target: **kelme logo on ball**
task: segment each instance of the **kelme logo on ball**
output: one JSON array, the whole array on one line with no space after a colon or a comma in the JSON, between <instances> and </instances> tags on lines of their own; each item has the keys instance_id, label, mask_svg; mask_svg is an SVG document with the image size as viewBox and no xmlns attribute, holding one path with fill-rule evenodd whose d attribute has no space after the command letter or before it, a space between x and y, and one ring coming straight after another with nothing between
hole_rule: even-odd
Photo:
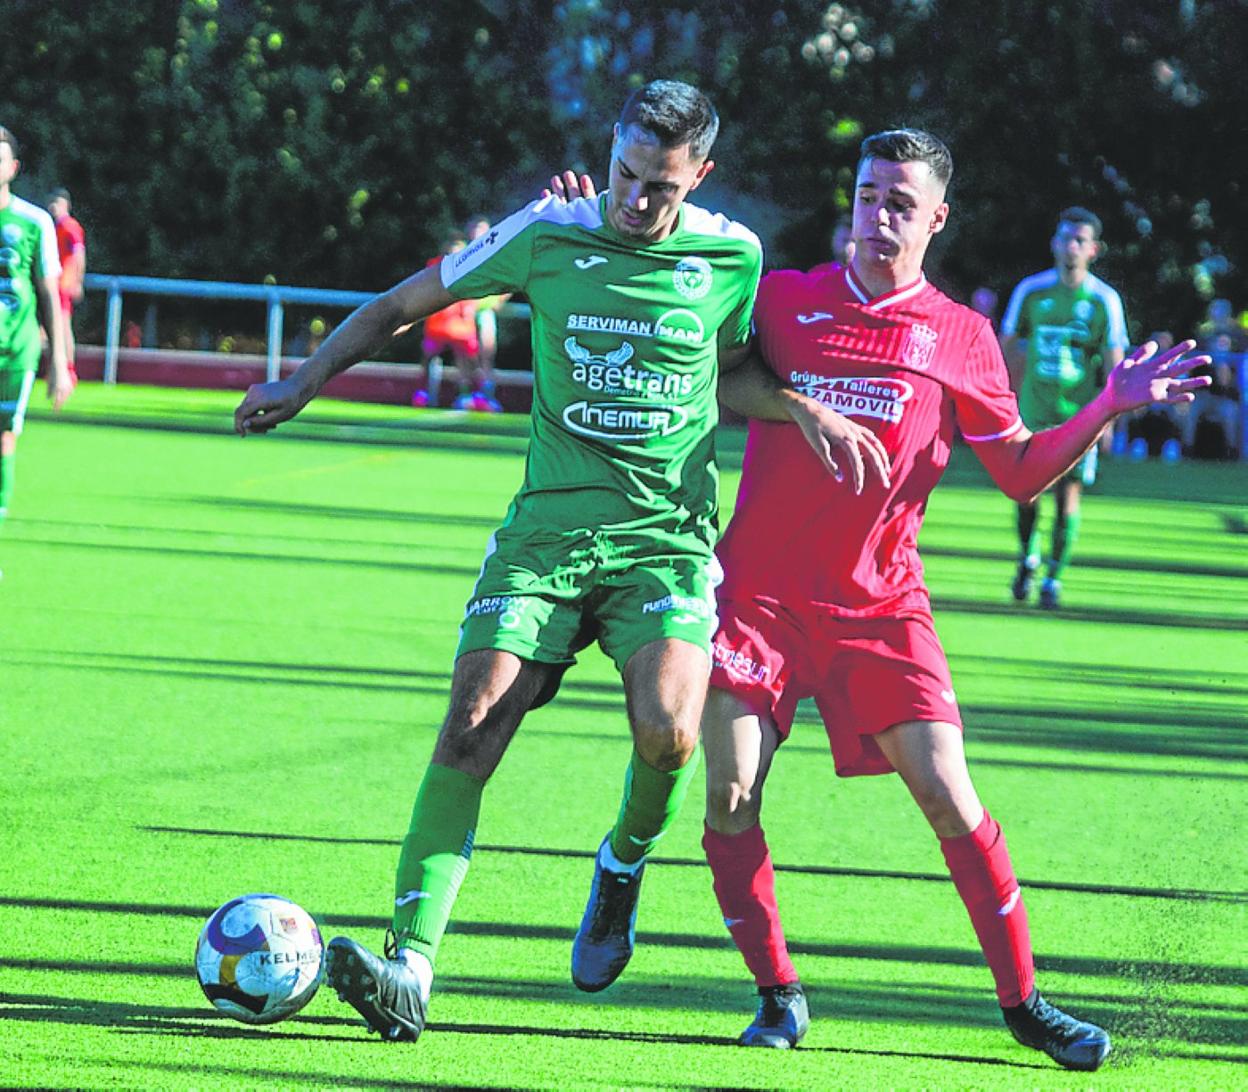
<instances>
[{"instance_id":1,"label":"kelme logo on ball","mask_svg":"<svg viewBox=\"0 0 1248 1092\"><path fill-rule=\"evenodd\" d=\"M712 270L709 262L699 256L689 256L681 259L677 264L673 273L673 282L676 289L683 297L692 300L701 299L709 293L712 283Z\"/></svg>"}]
</instances>

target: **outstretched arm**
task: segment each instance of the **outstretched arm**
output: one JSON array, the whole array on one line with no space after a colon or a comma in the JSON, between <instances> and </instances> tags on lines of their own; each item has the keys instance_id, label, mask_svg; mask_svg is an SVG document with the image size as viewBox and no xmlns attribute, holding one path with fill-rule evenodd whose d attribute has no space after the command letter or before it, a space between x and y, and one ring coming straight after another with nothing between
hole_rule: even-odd
<instances>
[{"instance_id":1,"label":"outstretched arm","mask_svg":"<svg viewBox=\"0 0 1248 1092\"><path fill-rule=\"evenodd\" d=\"M1207 356L1186 356L1196 346L1194 341L1184 341L1165 353L1157 356L1157 344L1149 341L1119 363L1112 370L1101 393L1060 426L1034 433L1024 428L1003 439L974 443L972 447L998 486L1013 499L1023 502L1033 500L1072 466L1093 445L1103 429L1118 415L1154 403L1172 404L1192 401L1195 391L1211 382L1206 376L1184 378L1184 373L1210 360Z\"/></svg>"},{"instance_id":2,"label":"outstretched arm","mask_svg":"<svg viewBox=\"0 0 1248 1092\"><path fill-rule=\"evenodd\" d=\"M356 309L288 378L251 386L235 413L235 430L242 436L267 431L296 415L321 389L329 379L376 352L389 342L399 328L416 322L454 302L454 298L442 285L439 266L427 267Z\"/></svg>"},{"instance_id":3,"label":"outstretched arm","mask_svg":"<svg viewBox=\"0 0 1248 1092\"><path fill-rule=\"evenodd\" d=\"M721 355L718 393L721 403L743 416L764 420L790 422L797 425L820 460L838 482L844 481L847 470L855 494L860 494L870 478L876 479L887 488L889 484L890 462L883 444L874 432L800 392L784 386L763 361L753 344Z\"/></svg>"}]
</instances>

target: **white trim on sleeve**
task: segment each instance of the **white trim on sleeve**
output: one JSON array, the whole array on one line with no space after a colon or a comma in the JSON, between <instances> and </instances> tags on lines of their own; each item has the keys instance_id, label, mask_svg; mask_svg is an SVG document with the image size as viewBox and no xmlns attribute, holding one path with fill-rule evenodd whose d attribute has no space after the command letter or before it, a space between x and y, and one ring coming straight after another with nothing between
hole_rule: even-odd
<instances>
[{"instance_id":1,"label":"white trim on sleeve","mask_svg":"<svg viewBox=\"0 0 1248 1092\"><path fill-rule=\"evenodd\" d=\"M1021 417L1015 420L1013 424L1004 430L993 434L981 435L974 436L963 433L963 439L970 443L985 442L1007 438L1020 430L1024 426Z\"/></svg>"}]
</instances>

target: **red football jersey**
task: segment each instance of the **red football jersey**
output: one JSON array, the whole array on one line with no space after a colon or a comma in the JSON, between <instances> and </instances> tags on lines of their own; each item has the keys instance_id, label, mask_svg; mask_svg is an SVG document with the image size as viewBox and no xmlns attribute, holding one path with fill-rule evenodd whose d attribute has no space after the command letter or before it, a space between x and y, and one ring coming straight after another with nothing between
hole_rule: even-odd
<instances>
[{"instance_id":1,"label":"red football jersey","mask_svg":"<svg viewBox=\"0 0 1248 1092\"><path fill-rule=\"evenodd\" d=\"M55 229L61 263L63 268L69 258L75 251L85 251L85 233L80 223L73 216L67 215L55 222Z\"/></svg>"},{"instance_id":2,"label":"red football jersey","mask_svg":"<svg viewBox=\"0 0 1248 1092\"><path fill-rule=\"evenodd\" d=\"M813 603L836 615L869 617L930 609L916 542L928 497L948 462L956 426L971 443L1008 437L1023 426L995 334L985 317L947 297L923 279L872 300L850 269L827 272L776 271L762 280L755 308L756 335L764 358L785 383L871 428L881 439L891 459L891 487L869 482L860 497L831 476L793 424L751 420L736 511L717 549L726 573L721 598L760 597L778 602Z\"/></svg>"}]
</instances>

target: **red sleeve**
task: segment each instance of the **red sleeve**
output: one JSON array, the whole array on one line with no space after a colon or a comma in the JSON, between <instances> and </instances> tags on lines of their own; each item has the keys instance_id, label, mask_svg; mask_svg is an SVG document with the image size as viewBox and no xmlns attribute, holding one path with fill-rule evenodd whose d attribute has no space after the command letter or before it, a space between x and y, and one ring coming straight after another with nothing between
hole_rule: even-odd
<instances>
[{"instance_id":1,"label":"red sleeve","mask_svg":"<svg viewBox=\"0 0 1248 1092\"><path fill-rule=\"evenodd\" d=\"M953 392L958 426L968 443L1007 438L1022 427L1016 396L1011 387L1007 368L998 343L986 320L968 348L961 387Z\"/></svg>"},{"instance_id":2,"label":"red sleeve","mask_svg":"<svg viewBox=\"0 0 1248 1092\"><path fill-rule=\"evenodd\" d=\"M755 331L764 358L769 368L782 379L786 379L783 362L786 358L784 342L785 320L792 308L791 299L796 281L803 275L789 270L776 270L762 277L756 298L754 312Z\"/></svg>"}]
</instances>

